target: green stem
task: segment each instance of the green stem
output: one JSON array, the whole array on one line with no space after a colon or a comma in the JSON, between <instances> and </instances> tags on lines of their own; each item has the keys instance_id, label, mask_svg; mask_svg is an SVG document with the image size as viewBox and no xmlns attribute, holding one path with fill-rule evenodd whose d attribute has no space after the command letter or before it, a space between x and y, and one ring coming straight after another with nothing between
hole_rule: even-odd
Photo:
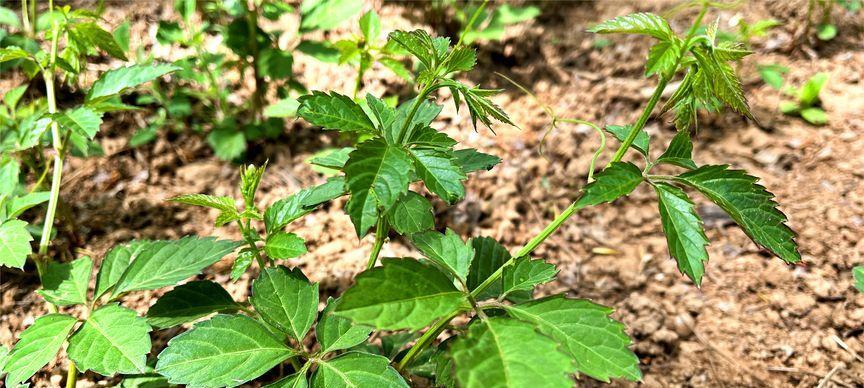
<instances>
[{"instance_id":1,"label":"green stem","mask_svg":"<svg viewBox=\"0 0 864 388\"><path fill-rule=\"evenodd\" d=\"M366 269L372 269L375 265L379 256L384 243L389 233L389 226L383 214L378 217L375 234L375 241L367 265Z\"/></svg>"},{"instance_id":2,"label":"green stem","mask_svg":"<svg viewBox=\"0 0 864 388\"><path fill-rule=\"evenodd\" d=\"M406 136L407 129L420 106L425 99L431 91L435 89L436 83L433 81L424 87L416 97L411 109L405 120L405 121L400 129L399 136L397 140L397 144L402 144Z\"/></svg>"},{"instance_id":3,"label":"green stem","mask_svg":"<svg viewBox=\"0 0 864 388\"><path fill-rule=\"evenodd\" d=\"M587 177L588 183L592 182L596 162L599 158L605 149L606 142L606 138L605 134L601 128L593 123L585 120L564 118L557 118L553 120L553 128L554 126L554 121L558 121L573 124L583 124L592 127L597 132L600 137L601 144L590 161Z\"/></svg>"},{"instance_id":4,"label":"green stem","mask_svg":"<svg viewBox=\"0 0 864 388\"><path fill-rule=\"evenodd\" d=\"M77 382L77 368L74 362L70 360L69 365L67 372L67 377L65 387L68 388L76 388Z\"/></svg>"},{"instance_id":5,"label":"green stem","mask_svg":"<svg viewBox=\"0 0 864 388\"><path fill-rule=\"evenodd\" d=\"M257 40L258 20L258 9L254 1L250 1L250 5L247 14L248 36L252 59L251 66L253 70L255 86L252 97L252 111L255 121L260 120L263 107L263 94L266 86L263 78L260 73L258 64L260 53Z\"/></svg>"},{"instance_id":6,"label":"green stem","mask_svg":"<svg viewBox=\"0 0 864 388\"><path fill-rule=\"evenodd\" d=\"M437 338L451 320L462 314L462 311L457 311L445 317L438 320L423 334L400 361L398 365L398 370L403 370L427 347Z\"/></svg>"},{"instance_id":7,"label":"green stem","mask_svg":"<svg viewBox=\"0 0 864 388\"><path fill-rule=\"evenodd\" d=\"M247 244L253 251L255 255L256 260L262 272L266 267L266 263L261 255L260 251L254 240L251 237L251 220L246 220L245 226L243 220L237 220L238 225L243 236L244 240Z\"/></svg>"},{"instance_id":8,"label":"green stem","mask_svg":"<svg viewBox=\"0 0 864 388\"><path fill-rule=\"evenodd\" d=\"M33 32L31 29L30 17L28 7L28 0L22 0L21 7L22 21L23 29L28 36L32 36ZM35 3L36 0L31 0Z\"/></svg>"},{"instance_id":9,"label":"green stem","mask_svg":"<svg viewBox=\"0 0 864 388\"><path fill-rule=\"evenodd\" d=\"M490 0L484 0L482 4L476 9L470 18L465 30L463 30L457 43L455 47L461 46L463 42L465 37L468 33L474 29L474 25L477 19L483 10L486 6Z\"/></svg>"}]
</instances>

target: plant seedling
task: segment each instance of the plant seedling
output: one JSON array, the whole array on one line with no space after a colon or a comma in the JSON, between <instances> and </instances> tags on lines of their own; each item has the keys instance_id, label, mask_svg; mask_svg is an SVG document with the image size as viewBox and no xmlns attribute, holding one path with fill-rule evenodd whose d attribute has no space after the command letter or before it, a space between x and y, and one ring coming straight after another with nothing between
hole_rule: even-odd
<instances>
[{"instance_id":1,"label":"plant seedling","mask_svg":"<svg viewBox=\"0 0 864 388\"><path fill-rule=\"evenodd\" d=\"M809 123L816 125L825 125L828 121L828 116L821 106L821 102L819 95L829 78L827 73L817 73L807 80L804 85L799 88L788 88L785 93L796 100L792 101L782 101L779 106L780 111L785 114L799 116Z\"/></svg>"}]
</instances>

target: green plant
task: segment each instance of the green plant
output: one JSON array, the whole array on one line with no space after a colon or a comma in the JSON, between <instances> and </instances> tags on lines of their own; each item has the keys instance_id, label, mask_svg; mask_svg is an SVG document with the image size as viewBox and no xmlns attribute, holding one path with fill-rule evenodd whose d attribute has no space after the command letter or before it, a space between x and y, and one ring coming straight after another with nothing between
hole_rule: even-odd
<instances>
[{"instance_id":1,"label":"green plant","mask_svg":"<svg viewBox=\"0 0 864 388\"><path fill-rule=\"evenodd\" d=\"M470 1L462 3L456 0L434 0L430 4L434 12L442 13L449 9L455 22L459 25L459 35L467 45L479 40L498 41L504 38L505 29L509 26L535 19L542 12L537 6L516 6L504 3L490 11L484 9L488 1L484 1L479 5L471 5Z\"/></svg>"},{"instance_id":2,"label":"green plant","mask_svg":"<svg viewBox=\"0 0 864 388\"><path fill-rule=\"evenodd\" d=\"M863 4L861 0L809 0L806 18L807 24L805 30L805 34L809 31L813 23L813 19L817 6L821 9L821 18L816 27L816 37L820 40L825 41L829 41L835 38L839 33L838 28L832 19L832 14L835 5L843 9L847 12L851 14L857 13L861 9Z\"/></svg>"},{"instance_id":3,"label":"green plant","mask_svg":"<svg viewBox=\"0 0 864 388\"><path fill-rule=\"evenodd\" d=\"M757 69L763 82L770 86L776 90L781 90L784 83L784 75L789 72L788 68L784 66L773 64L767 65L758 65Z\"/></svg>"},{"instance_id":4,"label":"green plant","mask_svg":"<svg viewBox=\"0 0 864 388\"><path fill-rule=\"evenodd\" d=\"M828 121L828 117L825 111L822 109L819 94L829 78L827 73L817 73L807 80L804 85L799 88L790 87L783 91L791 97L795 98L795 101L782 101L779 106L781 112L788 115L798 115L808 122L815 125L825 125Z\"/></svg>"}]
</instances>

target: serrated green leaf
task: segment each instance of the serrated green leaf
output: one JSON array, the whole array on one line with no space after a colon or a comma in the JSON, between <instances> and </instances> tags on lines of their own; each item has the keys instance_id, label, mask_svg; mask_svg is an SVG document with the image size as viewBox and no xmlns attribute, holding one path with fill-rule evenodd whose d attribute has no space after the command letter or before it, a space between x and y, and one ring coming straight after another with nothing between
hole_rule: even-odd
<instances>
[{"instance_id":1,"label":"serrated green leaf","mask_svg":"<svg viewBox=\"0 0 864 388\"><path fill-rule=\"evenodd\" d=\"M642 34L652 36L662 41L666 41L675 36L668 24L662 17L651 13L635 13L627 15L619 16L613 19L608 20L588 29L589 32L602 34L615 33Z\"/></svg>"},{"instance_id":2,"label":"serrated green leaf","mask_svg":"<svg viewBox=\"0 0 864 388\"><path fill-rule=\"evenodd\" d=\"M673 70L672 68L676 65L679 53L679 47L674 40L660 42L651 47L646 63L645 77L650 77L655 74L665 75Z\"/></svg>"},{"instance_id":3,"label":"serrated green leaf","mask_svg":"<svg viewBox=\"0 0 864 388\"><path fill-rule=\"evenodd\" d=\"M103 29L93 22L85 22L83 23L76 23L71 25L70 32L83 38L92 45L101 49L113 57L124 61L128 60L123 50L117 42L112 34Z\"/></svg>"},{"instance_id":4,"label":"serrated green leaf","mask_svg":"<svg viewBox=\"0 0 864 388\"><path fill-rule=\"evenodd\" d=\"M52 119L62 127L68 130L79 134L89 139L93 139L99 130L102 122L102 114L85 107L80 107L75 109L66 111L53 115Z\"/></svg>"},{"instance_id":5,"label":"serrated green leaf","mask_svg":"<svg viewBox=\"0 0 864 388\"><path fill-rule=\"evenodd\" d=\"M471 263L474 257L474 251L472 246L466 243L452 230L447 228L444 234L437 231L431 231L415 234L411 236L411 240L416 247L429 259L448 271L464 282L468 274Z\"/></svg>"},{"instance_id":6,"label":"serrated green leaf","mask_svg":"<svg viewBox=\"0 0 864 388\"><path fill-rule=\"evenodd\" d=\"M33 239L27 229L27 223L16 219L12 219L0 224L0 264L9 267L23 269L27 257L31 252L31 248L30 243Z\"/></svg>"},{"instance_id":7,"label":"serrated green leaf","mask_svg":"<svg viewBox=\"0 0 864 388\"><path fill-rule=\"evenodd\" d=\"M580 208L588 206L592 206L607 202L611 202L630 193L641 183L643 179L641 170L636 166L629 162L615 162L594 176L595 180L584 187L582 197L578 200L577 204Z\"/></svg>"},{"instance_id":8,"label":"serrated green leaf","mask_svg":"<svg viewBox=\"0 0 864 388\"><path fill-rule=\"evenodd\" d=\"M710 85L713 91L713 95L737 112L751 119L756 120L750 111L745 95L743 92L740 80L734 70L730 65L719 58L713 53L707 53L700 50L691 50L700 67L700 71L705 72L706 80L710 79Z\"/></svg>"},{"instance_id":9,"label":"serrated green leaf","mask_svg":"<svg viewBox=\"0 0 864 388\"><path fill-rule=\"evenodd\" d=\"M490 170L495 166L501 162L500 158L496 156L479 152L477 150L469 148L469 149L454 150L454 155L456 159L456 164L461 168L464 173L469 173L482 170Z\"/></svg>"},{"instance_id":10,"label":"serrated green leaf","mask_svg":"<svg viewBox=\"0 0 864 388\"><path fill-rule=\"evenodd\" d=\"M661 156L657 159L655 163L658 164L666 163L689 169L696 169L697 167L695 163L692 159L692 150L693 146L691 140L690 135L688 130L677 131L670 144Z\"/></svg>"},{"instance_id":11,"label":"serrated green leaf","mask_svg":"<svg viewBox=\"0 0 864 388\"><path fill-rule=\"evenodd\" d=\"M0 48L0 63L20 59L26 59L29 61L31 60L28 52L24 50L19 47L13 46L8 47Z\"/></svg>"},{"instance_id":12,"label":"serrated green leaf","mask_svg":"<svg viewBox=\"0 0 864 388\"><path fill-rule=\"evenodd\" d=\"M305 1L301 7L301 15L300 32L306 32L316 30L329 30L334 28L361 10L363 6L363 0L326 0L322 1Z\"/></svg>"},{"instance_id":13,"label":"serrated green leaf","mask_svg":"<svg viewBox=\"0 0 864 388\"><path fill-rule=\"evenodd\" d=\"M295 193L275 202L265 210L264 218L266 233L271 234L276 233L292 222L310 213L317 204L308 204L310 198L314 190L307 189L303 189Z\"/></svg>"},{"instance_id":14,"label":"serrated green leaf","mask_svg":"<svg viewBox=\"0 0 864 388\"><path fill-rule=\"evenodd\" d=\"M733 42L725 41L719 43L717 46L713 47L713 53L720 61L736 61L740 60L746 56L751 54L754 52L747 50L743 44L739 42Z\"/></svg>"},{"instance_id":15,"label":"serrated green leaf","mask_svg":"<svg viewBox=\"0 0 864 388\"><path fill-rule=\"evenodd\" d=\"M242 250L237 256L237 257L232 265L231 273L231 277L232 281L236 282L246 271L251 265L255 258L254 252L250 250Z\"/></svg>"},{"instance_id":16,"label":"serrated green leaf","mask_svg":"<svg viewBox=\"0 0 864 388\"><path fill-rule=\"evenodd\" d=\"M259 376L275 366L298 354L272 335L263 325L248 317L241 315L218 315L209 320L197 323L192 329L171 339L165 349L159 354L156 369L158 373L168 378L170 383L205 387L238 386Z\"/></svg>"},{"instance_id":17,"label":"serrated green leaf","mask_svg":"<svg viewBox=\"0 0 864 388\"><path fill-rule=\"evenodd\" d=\"M423 181L428 189L450 204L454 203L464 197L465 191L462 181L468 178L456 162L455 157L452 152L430 149L411 149L409 151L413 158L415 168L419 176Z\"/></svg>"},{"instance_id":18,"label":"serrated green leaf","mask_svg":"<svg viewBox=\"0 0 864 388\"><path fill-rule=\"evenodd\" d=\"M703 229L703 223L694 209L694 205L683 190L666 183L654 183L654 187L658 196L660 216L670 255L677 260L680 271L685 274L699 286L704 272L704 264L708 259L708 254L705 248L709 243Z\"/></svg>"},{"instance_id":19,"label":"serrated green leaf","mask_svg":"<svg viewBox=\"0 0 864 388\"><path fill-rule=\"evenodd\" d=\"M473 69L476 63L476 50L467 46L460 46L462 47L455 48L452 53L448 57L446 62L444 65L446 73L457 72L467 72Z\"/></svg>"},{"instance_id":20,"label":"serrated green leaf","mask_svg":"<svg viewBox=\"0 0 864 388\"><path fill-rule=\"evenodd\" d=\"M324 353L351 348L364 342L372 332L373 328L369 326L359 325L354 323L349 319L337 315L332 312L339 300L333 300L331 297L328 301L327 306L321 314L321 318L316 326L316 338L321 345L321 352Z\"/></svg>"},{"instance_id":21,"label":"serrated green leaf","mask_svg":"<svg viewBox=\"0 0 864 388\"><path fill-rule=\"evenodd\" d=\"M366 41L366 42L373 43L377 40L381 32L380 20L377 14L374 10L367 11L360 19L359 23L361 31Z\"/></svg>"},{"instance_id":22,"label":"serrated green leaf","mask_svg":"<svg viewBox=\"0 0 864 388\"><path fill-rule=\"evenodd\" d=\"M247 145L246 139L243 132L229 128L216 128L208 134L206 140L213 150L215 154L219 159L229 161L237 159L246 151Z\"/></svg>"},{"instance_id":23,"label":"serrated green leaf","mask_svg":"<svg viewBox=\"0 0 864 388\"><path fill-rule=\"evenodd\" d=\"M234 199L227 196L215 196L204 194L188 194L170 198L168 201L180 203L189 205L207 207L217 209L223 211L236 211Z\"/></svg>"},{"instance_id":24,"label":"serrated green leaf","mask_svg":"<svg viewBox=\"0 0 864 388\"><path fill-rule=\"evenodd\" d=\"M266 322L295 339L301 341L317 317L318 295L318 283L311 284L299 268L291 270L283 266L268 268L253 282L250 301L257 311Z\"/></svg>"},{"instance_id":25,"label":"serrated green leaf","mask_svg":"<svg viewBox=\"0 0 864 388\"><path fill-rule=\"evenodd\" d=\"M387 214L387 219L390 226L399 234L406 235L432 229L434 225L433 205L423 196L412 191L409 191L398 200Z\"/></svg>"},{"instance_id":26,"label":"serrated green leaf","mask_svg":"<svg viewBox=\"0 0 864 388\"><path fill-rule=\"evenodd\" d=\"M576 372L572 359L560 351L557 343L550 338L539 334L531 324L501 317L496 317L476 322L470 326L467 334L458 337L451 346L450 353L455 365L456 376L460 386L465 388L494 387L573 387L573 382L569 376Z\"/></svg>"},{"instance_id":27,"label":"serrated green leaf","mask_svg":"<svg viewBox=\"0 0 864 388\"><path fill-rule=\"evenodd\" d=\"M398 388L408 388L408 385L397 371L389 365L389 359L376 355L358 352L350 352L333 359L318 362L318 368L312 378L311 386L315 388L363 387Z\"/></svg>"},{"instance_id":28,"label":"serrated green leaf","mask_svg":"<svg viewBox=\"0 0 864 388\"><path fill-rule=\"evenodd\" d=\"M509 294L518 291L532 291L536 286L553 280L558 271L554 265L541 260L532 260L528 257L521 257L511 265L504 267L502 276L503 286L503 294Z\"/></svg>"},{"instance_id":29,"label":"serrated green leaf","mask_svg":"<svg viewBox=\"0 0 864 388\"><path fill-rule=\"evenodd\" d=\"M412 132L410 137L407 142L408 145L417 148L435 149L447 152L451 150L457 143L457 142L444 133L436 130L428 126L417 126Z\"/></svg>"},{"instance_id":30,"label":"serrated green leaf","mask_svg":"<svg viewBox=\"0 0 864 388\"><path fill-rule=\"evenodd\" d=\"M643 128L637 134L631 146L638 151L647 157L649 150L649 136ZM633 126L631 125L625 125L621 126L617 125L607 125L604 129L611 134L618 140L622 142L627 138Z\"/></svg>"},{"instance_id":31,"label":"serrated green leaf","mask_svg":"<svg viewBox=\"0 0 864 388\"><path fill-rule=\"evenodd\" d=\"M418 330L438 318L465 307L467 302L463 293L455 288L450 278L436 268L408 258L403 259L383 258L381 266L363 272L356 277L356 284L345 292L336 308L335 313L348 318L359 324L371 325L379 329L394 330L405 329Z\"/></svg>"},{"instance_id":32,"label":"serrated green leaf","mask_svg":"<svg viewBox=\"0 0 864 388\"><path fill-rule=\"evenodd\" d=\"M348 161L349 155L354 149L353 147L345 147L337 149L328 149L321 153L318 153L308 160L309 163L324 167L340 170L344 167L345 163Z\"/></svg>"},{"instance_id":33,"label":"serrated green leaf","mask_svg":"<svg viewBox=\"0 0 864 388\"><path fill-rule=\"evenodd\" d=\"M388 57L382 57L378 58L378 62L388 69L396 75L406 81L412 81L412 76L411 71L407 68L403 62L397 59Z\"/></svg>"},{"instance_id":34,"label":"serrated green leaf","mask_svg":"<svg viewBox=\"0 0 864 388\"><path fill-rule=\"evenodd\" d=\"M389 39L402 47L414 56L423 64L426 69L434 69L439 62L440 52L433 39L426 31L418 29L409 32L403 31L394 31L389 34Z\"/></svg>"},{"instance_id":35,"label":"serrated green leaf","mask_svg":"<svg viewBox=\"0 0 864 388\"><path fill-rule=\"evenodd\" d=\"M506 307L508 311L515 318L535 324L540 332L549 336L562 345L562 349L575 361L578 371L594 378L607 382L612 378L624 378L634 381L640 380L639 360L629 348L631 341L624 331L626 326L608 317L613 310L586 300L564 298L563 294Z\"/></svg>"},{"instance_id":36,"label":"serrated green leaf","mask_svg":"<svg viewBox=\"0 0 864 388\"><path fill-rule=\"evenodd\" d=\"M147 320L149 324L158 329L164 329L191 322L218 312L235 312L239 306L232 298L228 292L218 284L211 281L193 281L176 287L158 299L156 303L150 307L147 313Z\"/></svg>"},{"instance_id":37,"label":"serrated green leaf","mask_svg":"<svg viewBox=\"0 0 864 388\"><path fill-rule=\"evenodd\" d=\"M18 188L20 181L21 166L19 161L11 156L12 155L0 155L0 196L7 197L14 195Z\"/></svg>"},{"instance_id":38,"label":"serrated green leaf","mask_svg":"<svg viewBox=\"0 0 864 388\"><path fill-rule=\"evenodd\" d=\"M115 304L110 304L94 310L81 327L70 337L67 351L70 359L74 361L81 371L91 370L102 375L109 376L119 373L126 374L146 372L146 355L150 352L151 344L149 333L152 329L143 318L139 317L135 311Z\"/></svg>"},{"instance_id":39,"label":"serrated green leaf","mask_svg":"<svg viewBox=\"0 0 864 388\"><path fill-rule=\"evenodd\" d=\"M773 253L788 263L797 263L801 258L795 239L795 233L786 225L787 217L777 209L778 204L774 200L774 195L757 183L758 179L741 170L731 170L728 165L707 165L680 175L676 180L696 189L724 210L744 231L755 243Z\"/></svg>"},{"instance_id":40,"label":"serrated green leaf","mask_svg":"<svg viewBox=\"0 0 864 388\"><path fill-rule=\"evenodd\" d=\"M100 269L97 275L96 285L94 295L94 300L99 298L112 288L120 279L125 272L131 262L135 259L142 249L148 246L148 242L144 241L133 241L127 244L117 245L108 252L100 265Z\"/></svg>"},{"instance_id":41,"label":"serrated green leaf","mask_svg":"<svg viewBox=\"0 0 864 388\"><path fill-rule=\"evenodd\" d=\"M478 237L471 240L471 244L475 253L466 282L470 290L473 290L499 269L503 264L509 260L511 256L507 249L494 239L487 237ZM481 300L500 295L502 291L502 282L500 279L495 282L483 293L476 298Z\"/></svg>"},{"instance_id":42,"label":"serrated green leaf","mask_svg":"<svg viewBox=\"0 0 864 388\"><path fill-rule=\"evenodd\" d=\"M89 257L85 256L68 263L50 262L45 272L42 276L43 289L36 292L48 302L58 306L65 306L79 304L85 304L87 301L87 294L93 263Z\"/></svg>"},{"instance_id":43,"label":"serrated green leaf","mask_svg":"<svg viewBox=\"0 0 864 388\"><path fill-rule=\"evenodd\" d=\"M344 132L354 132L375 133L374 125L360 106L348 97L335 92L328 94L315 90L312 94L303 96L297 100L301 103L296 113L311 124L325 129L336 130Z\"/></svg>"},{"instance_id":44,"label":"serrated green leaf","mask_svg":"<svg viewBox=\"0 0 864 388\"><path fill-rule=\"evenodd\" d=\"M92 102L107 98L122 92L125 90L153 80L181 68L170 64L159 64L157 65L134 65L110 70L102 74L94 83L88 92L85 101Z\"/></svg>"},{"instance_id":45,"label":"serrated green leaf","mask_svg":"<svg viewBox=\"0 0 864 388\"><path fill-rule=\"evenodd\" d=\"M112 296L116 296L130 291L155 289L175 284L182 280L197 274L206 267L218 261L227 254L235 250L241 244L237 242L210 238L185 237L179 240L146 242L116 284Z\"/></svg>"},{"instance_id":46,"label":"serrated green leaf","mask_svg":"<svg viewBox=\"0 0 864 388\"><path fill-rule=\"evenodd\" d=\"M501 92L501 90L485 89L481 89L476 87L470 88L459 82L447 79L440 82L448 87L454 95L454 101L458 111L460 99L455 95L460 95L467 105L474 129L476 130L478 120L491 129L492 119L496 120L503 123L515 126L504 111L498 105L491 101L490 97Z\"/></svg>"},{"instance_id":47,"label":"serrated green leaf","mask_svg":"<svg viewBox=\"0 0 864 388\"><path fill-rule=\"evenodd\" d=\"M5 381L6 386L13 387L25 382L39 370L54 359L66 340L69 333L77 322L75 318L68 315L55 313L42 316L36 319L28 328L23 331L2 366L2 371L7 374Z\"/></svg>"},{"instance_id":48,"label":"serrated green leaf","mask_svg":"<svg viewBox=\"0 0 864 388\"><path fill-rule=\"evenodd\" d=\"M413 168L411 160L403 148L386 144L383 139L377 138L360 144L357 149L349 155L349 159L344 168L346 179L346 184L351 196L346 206L346 211L354 224L358 236L363 237L377 220L377 208L388 210L394 204L399 197L407 192L408 186Z\"/></svg>"},{"instance_id":49,"label":"serrated green leaf","mask_svg":"<svg viewBox=\"0 0 864 388\"><path fill-rule=\"evenodd\" d=\"M265 251L271 259L283 259L294 258L306 253L307 249L305 244L305 240L293 233L281 232L282 231L268 235L264 248Z\"/></svg>"}]
</instances>

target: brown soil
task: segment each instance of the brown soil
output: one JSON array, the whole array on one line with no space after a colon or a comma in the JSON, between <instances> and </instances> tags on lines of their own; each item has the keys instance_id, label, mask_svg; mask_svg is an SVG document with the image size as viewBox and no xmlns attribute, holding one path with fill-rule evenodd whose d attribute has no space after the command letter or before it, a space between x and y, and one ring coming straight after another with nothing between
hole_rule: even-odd
<instances>
[{"instance_id":1,"label":"brown soil","mask_svg":"<svg viewBox=\"0 0 864 388\"><path fill-rule=\"evenodd\" d=\"M707 21L720 16L723 23L736 13L751 21L772 16L787 23L756 43L756 53L741 63L744 84L760 126L731 114L701 115L694 156L699 164L729 163L763 179L796 230L804 259L801 265L788 266L757 248L714 204L698 201L711 243L704 284L700 290L680 274L667 252L652 192L643 189L614 204L583 211L570 220L536 252L560 268L560 280L544 288L543 293L563 292L613 306L634 339L646 386L816 386L833 370L825 386L864 386L864 296L851 286L851 266L864 263L864 159L860 153L864 146L864 36L861 16L838 15L841 34L831 42L817 42L802 34L806 1L791 2L754 2L736 10L709 13ZM502 165L469 179L466 199L450 209L438 206L438 227L448 226L467 236L492 236L514 250L539 231L576 196L599 140L588 127L566 126L548 135L542 156L539 151L547 120L537 103L492 74L495 70L517 79L563 115L612 124L634 122L657 80L640 76L649 41L641 37L610 37L611 47L594 48L594 36L583 31L594 22L635 11L663 12L675 2L616 2L543 2L544 14L534 22L511 29L505 41L480 44L479 68L470 74L471 81L508 90L496 99L520 128L496 126L496 135L485 129L474 133L463 109L457 113L447 95L440 98L446 107L436 125L467 145L503 157ZM183 193L234 194L238 167L216 159L200 138L192 134L162 134L155 144L133 150L127 146L127 137L144 123L145 113L115 114L100 136L107 157L69 160L62 196L69 215L61 232L63 245L97 258L115 244L135 238L175 238L190 234L239 238L236 229L212 227L213 213L167 204L163 199ZM338 201L296 223L294 231L307 239L311 253L291 262L328 290L343 290L362 268L372 244L369 238L358 241L342 208L345 202ZM259 195L266 204L324 179L303 163L314 151L337 142L333 137L298 122L289 125L284 141L258 145L250 159L271 162ZM831 123L819 128L780 114L776 107L782 96L759 81L755 65L774 63L789 66L788 84L799 85L815 72L829 72L831 79L821 96ZM44 310L33 273L3 272L0 341L7 346ZM133 45L151 46L157 19L172 16L170 5L146 2L138 5L109 3L108 21L133 20ZM346 68L323 66L298 54L294 69L310 89L350 91L354 74ZM389 3L381 8L384 30L422 26L423 10L410 3ZM381 68L368 75L367 92L405 94L409 90ZM205 276L229 285L235 297L244 297L249 287L248 275L232 285L226 277L231 259L210 268ZM647 126L655 153L675 134L667 118L654 118ZM35 386L56 386L62 381L63 360L37 374ZM124 304L144 312L160 292L136 294ZM411 248L398 239L385 246L383 256L411 254ZM687 11L674 18L673 28L683 30L694 13ZM88 373L80 386L112 384ZM159 350L172 332L156 335L153 348Z\"/></svg>"}]
</instances>

